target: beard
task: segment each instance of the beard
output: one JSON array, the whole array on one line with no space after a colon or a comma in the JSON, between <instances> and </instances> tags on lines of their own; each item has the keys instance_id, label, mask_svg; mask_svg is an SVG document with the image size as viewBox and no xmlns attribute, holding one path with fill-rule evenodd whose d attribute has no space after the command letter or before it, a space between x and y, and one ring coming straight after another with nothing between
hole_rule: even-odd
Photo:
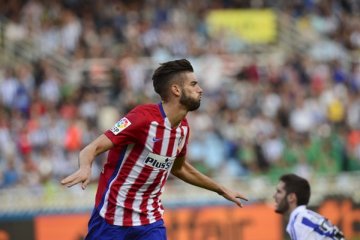
<instances>
[{"instance_id":1,"label":"beard","mask_svg":"<svg viewBox=\"0 0 360 240\"><path fill-rule=\"evenodd\" d=\"M184 106L185 106L188 111L193 111L199 108L200 106L200 102L202 101L190 97L186 95L186 94L182 89L182 94L180 98L180 103Z\"/></svg>"},{"instance_id":2,"label":"beard","mask_svg":"<svg viewBox=\"0 0 360 240\"><path fill-rule=\"evenodd\" d=\"M286 199L285 197L282 201L280 201L275 210L276 213L283 214L287 212L288 212L289 208L289 204Z\"/></svg>"}]
</instances>

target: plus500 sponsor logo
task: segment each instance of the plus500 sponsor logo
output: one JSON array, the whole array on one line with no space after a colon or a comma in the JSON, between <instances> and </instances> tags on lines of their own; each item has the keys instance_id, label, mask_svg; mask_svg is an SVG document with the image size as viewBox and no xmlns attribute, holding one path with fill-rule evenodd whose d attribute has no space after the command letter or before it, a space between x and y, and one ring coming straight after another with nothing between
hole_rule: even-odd
<instances>
[{"instance_id":1,"label":"plus500 sponsor logo","mask_svg":"<svg viewBox=\"0 0 360 240\"><path fill-rule=\"evenodd\" d=\"M167 170L171 167L173 162L175 158L173 157L168 157L155 154L151 153L150 152L146 158L144 163L149 166L159 169Z\"/></svg>"}]
</instances>

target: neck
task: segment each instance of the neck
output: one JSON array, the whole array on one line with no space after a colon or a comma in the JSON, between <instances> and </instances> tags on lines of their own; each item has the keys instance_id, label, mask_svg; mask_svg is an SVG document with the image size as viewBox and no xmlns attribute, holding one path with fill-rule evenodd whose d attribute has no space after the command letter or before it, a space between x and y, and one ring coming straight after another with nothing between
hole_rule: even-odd
<instances>
[{"instance_id":1,"label":"neck","mask_svg":"<svg viewBox=\"0 0 360 240\"><path fill-rule=\"evenodd\" d=\"M290 205L288 212L289 215L299 206L291 204Z\"/></svg>"},{"instance_id":2,"label":"neck","mask_svg":"<svg viewBox=\"0 0 360 240\"><path fill-rule=\"evenodd\" d=\"M168 102L163 102L162 105L165 113L170 122L172 127L175 127L179 125L182 120L186 117L188 111L182 106L178 103Z\"/></svg>"}]
</instances>

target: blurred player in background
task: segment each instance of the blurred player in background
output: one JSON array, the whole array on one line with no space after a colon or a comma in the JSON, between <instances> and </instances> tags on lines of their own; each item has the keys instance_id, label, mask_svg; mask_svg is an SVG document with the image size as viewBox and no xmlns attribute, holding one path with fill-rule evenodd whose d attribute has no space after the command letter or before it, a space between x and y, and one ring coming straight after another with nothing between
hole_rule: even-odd
<instances>
[{"instance_id":1,"label":"blurred player in background","mask_svg":"<svg viewBox=\"0 0 360 240\"><path fill-rule=\"evenodd\" d=\"M218 184L198 171L187 162L186 157L187 147L190 131L186 116L189 111L193 111L199 108L202 94L202 90L199 85L193 72L193 67L189 61L183 59L163 63L155 71L152 78L155 91L160 95L162 102L158 104L146 104L137 106L111 128L88 145L79 154L79 169L75 172L61 181L62 184L68 187L81 183L84 190L90 180L92 164L96 156L108 150L108 159L100 176L94 209L89 224L88 233L86 239L107 240L123 240L127 239L140 240L166 240L166 232L162 218L164 212L160 197L170 172L182 180L193 185L213 191L242 207L240 199L247 200L244 196Z\"/></svg>"},{"instance_id":2,"label":"blurred player in background","mask_svg":"<svg viewBox=\"0 0 360 240\"><path fill-rule=\"evenodd\" d=\"M275 208L275 212L289 216L289 220L286 229L292 240L323 240L327 239L340 240L344 240L343 233L335 226L330 223L326 218L315 212L307 209L306 207L309 201L311 193L309 182L305 179L294 174L285 174L279 178L279 182L276 188L276 192L273 196L276 204Z\"/></svg>"}]
</instances>

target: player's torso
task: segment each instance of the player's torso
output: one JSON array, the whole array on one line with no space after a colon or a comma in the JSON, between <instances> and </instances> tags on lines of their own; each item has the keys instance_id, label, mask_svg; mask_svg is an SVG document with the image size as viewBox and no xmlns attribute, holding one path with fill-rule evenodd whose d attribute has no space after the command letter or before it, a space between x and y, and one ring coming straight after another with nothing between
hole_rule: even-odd
<instances>
[{"instance_id":1,"label":"player's torso","mask_svg":"<svg viewBox=\"0 0 360 240\"><path fill-rule=\"evenodd\" d=\"M124 122L117 125L119 129L114 130L117 136L110 136L115 144L115 147L109 151L108 160L104 167L99 184L97 196L97 205L101 205L101 214L107 219L115 224L122 225L132 225L143 224L158 219L162 216L162 209L161 202L159 198L176 157L186 152L186 143L189 132L189 128L186 120L182 121L177 127L171 127L170 123L162 111L155 105L144 109L139 109L135 113L126 115L130 119L120 120ZM127 209L132 213L128 216L126 215ZM142 216L146 219L139 220ZM138 116L137 112L141 112ZM146 212L146 217L143 216Z\"/></svg>"},{"instance_id":2,"label":"player's torso","mask_svg":"<svg viewBox=\"0 0 360 240\"><path fill-rule=\"evenodd\" d=\"M155 104L156 107L146 109L147 113L143 116L145 121L136 131L136 142L127 145L122 165L122 168L127 169L132 169L129 174L122 174L123 180L126 181L122 184L132 184L138 177L141 172L151 173L159 173L168 174L176 158L184 147L188 130L188 126L186 121L181 122L177 127L172 128L168 119L161 112ZM150 174L144 185L150 184L156 178L155 174ZM120 153L116 149L114 153L115 155L115 159L119 159L116 155ZM120 146L120 148L124 148L124 146Z\"/></svg>"},{"instance_id":3,"label":"player's torso","mask_svg":"<svg viewBox=\"0 0 360 240\"><path fill-rule=\"evenodd\" d=\"M291 239L300 239L326 240L331 239L330 234L332 231L333 226L326 221L324 217L313 211L306 209L300 212L294 221L294 228L296 232L296 236Z\"/></svg>"}]
</instances>

